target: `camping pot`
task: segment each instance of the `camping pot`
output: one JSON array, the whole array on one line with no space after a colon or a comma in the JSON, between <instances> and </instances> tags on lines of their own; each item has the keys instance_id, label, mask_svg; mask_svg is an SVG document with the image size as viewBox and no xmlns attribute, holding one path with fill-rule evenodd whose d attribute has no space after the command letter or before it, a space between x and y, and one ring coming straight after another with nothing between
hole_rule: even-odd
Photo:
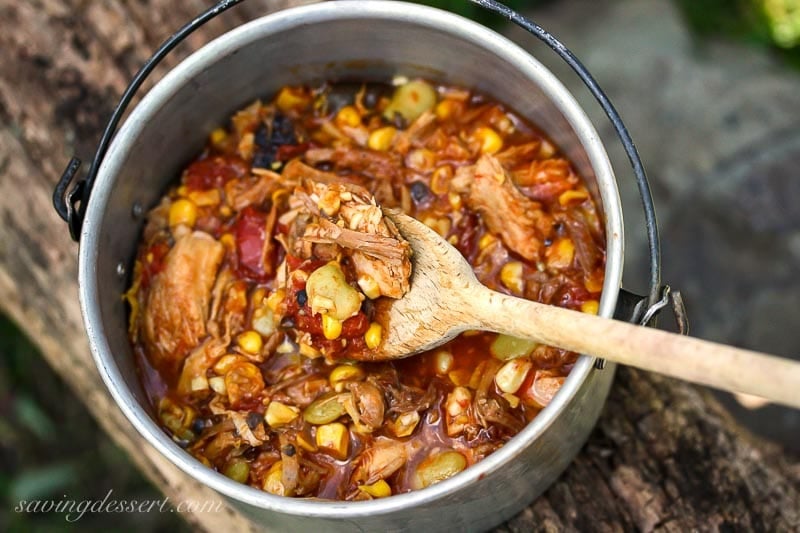
<instances>
[{"instance_id":1,"label":"camping pot","mask_svg":"<svg viewBox=\"0 0 800 533\"><path fill-rule=\"evenodd\" d=\"M472 88L487 93L539 126L568 155L604 212L607 245L607 264L599 314L608 317L624 312L626 319L636 318L618 305L623 265L623 222L616 180L603 145L590 120L562 84L539 62L514 43L477 23L441 10L401 2L344 0L304 6L271 14L234 29L200 49L169 72L132 111L116 136L111 125L105 135L113 141L104 154L99 151L88 180L83 180L64 198L78 164L73 160L55 194L56 207L80 237L79 271L80 301L91 350L102 377L122 411L146 440L186 473L227 497L257 524L275 530L298 531L485 530L513 516L551 485L578 452L595 424L611 385L614 369L582 355L552 402L519 434L486 459L451 478L421 490L370 501L350 502L280 497L240 484L204 466L177 445L159 426L138 379L127 331L127 313L123 300L146 213L204 145L210 131L255 98L267 98L283 85L335 80L387 81L397 74ZM634 313L639 317L649 302L640 301Z\"/></svg>"}]
</instances>

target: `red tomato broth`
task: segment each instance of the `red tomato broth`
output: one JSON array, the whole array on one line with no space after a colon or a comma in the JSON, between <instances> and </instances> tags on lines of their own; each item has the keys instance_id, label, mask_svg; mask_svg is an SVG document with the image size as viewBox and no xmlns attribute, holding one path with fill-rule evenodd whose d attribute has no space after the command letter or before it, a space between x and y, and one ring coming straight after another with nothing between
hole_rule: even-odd
<instances>
[{"instance_id":1,"label":"red tomato broth","mask_svg":"<svg viewBox=\"0 0 800 533\"><path fill-rule=\"evenodd\" d=\"M236 460L248 463L246 483L278 494L339 499L371 499L371 486L385 482L391 495L420 488L417 476L420 464L441 452L457 451L470 466L503 445L542 409L543 395L531 393L538 372L543 370L551 393L558 377L566 377L577 355L541 346L523 357L532 364L517 393L504 393L492 379L505 363L491 354L496 333L464 334L434 351L390 363L356 363L361 375L338 392L330 379L348 355L365 349L365 336L375 315L368 298L357 313L343 321L340 336L333 340L323 337L322 317L298 299L306 283L293 278L277 308L282 319L271 335L261 335L264 347L256 354L246 352L236 341L279 288L276 278L281 268L310 274L328 261L299 259L283 249L290 228L280 220L289 208L273 194L238 211L231 208L227 185L238 179L255 188L263 173L253 173L254 163L273 157L270 168L280 173L292 160L303 160L311 168L366 187L383 205L400 207L438 230L472 263L480 280L494 290L595 313L605 264L604 238L597 209L569 164L540 132L503 106L487 98L448 87L437 87L436 115L424 138L412 139L403 153L361 147L359 142L394 123L380 114L391 101L384 95L369 109L361 91L349 106L357 112L361 123L348 129L340 109L327 109L328 84L314 88L284 88L269 105L257 103L236 114L229 130L215 130L204 153L182 174L181 186L171 189L160 207L151 212L137 259L142 274L131 289L143 313L132 313L132 340L143 385L156 411L183 412L181 426L161 420L165 430L202 462L224 473ZM187 230L169 226L165 209L187 195L214 189L221 201L197 206L197 221L214 220L193 229L213 229L207 233L225 248L217 272L228 272L247 293L246 310L213 325L195 346L181 346L169 365L151 357L142 336L142 314L147 312L152 279L163 272L163 260L178 235L185 236ZM533 181L516 189L553 222L543 237L538 259L527 259L491 230L485 216L470 207L469 193L455 192L433 181L438 168L449 167L450 183L461 169L474 167L485 146L472 138L480 128L489 128L502 139L503 149L540 144L536 155L502 165L509 178ZM356 382L380 390L383 404L382 422L368 431L359 430L349 411L335 419L347 429L347 456L339 460L312 443L321 426L303 420L309 405L329 393L355 398ZM224 377L214 370L221 356L208 357L210 364L191 381L200 388L188 392L178 390L177 367L212 338L230 338L221 353L260 369L261 381L243 383L253 388L247 397L229 405L230 391L216 392L211 384ZM403 464L369 484L358 472L372 464L365 457L388 442L402 450ZM467 421L462 431L451 431L450 397L466 390L471 396L463 415ZM263 420L273 402L297 411L294 418L273 426ZM409 433L398 436L393 424L413 411L419 419ZM307 154L328 148L330 160L311 162ZM355 272L345 263L342 269L348 284L357 289ZM443 351L452 354L451 366L443 372L437 358ZM309 334L315 354L302 353L302 334ZM519 280L509 282L505 273L521 264ZM279 216L268 235L268 216L274 208ZM232 308L233 296L222 296L220 309ZM395 129L394 138L413 129L418 123ZM438 112L442 102L452 102L453 112ZM247 418L248 436L234 425ZM541 161L556 161L550 174ZM252 301L263 290L265 305ZM569 190L573 198L560 201Z\"/></svg>"}]
</instances>

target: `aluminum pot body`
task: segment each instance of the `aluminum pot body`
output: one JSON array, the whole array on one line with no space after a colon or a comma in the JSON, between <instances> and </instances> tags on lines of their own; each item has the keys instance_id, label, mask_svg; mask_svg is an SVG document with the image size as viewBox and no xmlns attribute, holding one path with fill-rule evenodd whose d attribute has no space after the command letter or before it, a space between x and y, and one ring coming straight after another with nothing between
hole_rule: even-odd
<instances>
[{"instance_id":1,"label":"aluminum pot body","mask_svg":"<svg viewBox=\"0 0 800 533\"><path fill-rule=\"evenodd\" d=\"M189 57L157 84L133 111L117 135L101 167L89 204L81 237L79 273L81 305L92 352L105 384L129 420L151 444L187 473L228 497L257 523L271 530L303 531L484 530L511 517L545 490L564 470L585 441L600 412L613 376L613 365L595 371L593 358L582 356L552 403L514 439L483 461L447 480L420 491L367 502L335 502L277 497L237 483L203 466L180 448L158 426L140 384L127 336L126 310L120 297L129 281L120 271L119 264L130 270L143 223L140 213L152 207L185 166L202 148L209 132L236 110L257 98L269 98L279 86L335 79L385 81L395 75L418 76L480 90L505 103L543 129L571 159L601 205L606 219L607 265L600 314L612 317L620 285L623 255L622 215L615 180L605 151L590 121L561 83L534 58L502 36L458 16L422 6L396 2L347 0L295 8L261 18L227 33Z\"/></svg>"}]
</instances>

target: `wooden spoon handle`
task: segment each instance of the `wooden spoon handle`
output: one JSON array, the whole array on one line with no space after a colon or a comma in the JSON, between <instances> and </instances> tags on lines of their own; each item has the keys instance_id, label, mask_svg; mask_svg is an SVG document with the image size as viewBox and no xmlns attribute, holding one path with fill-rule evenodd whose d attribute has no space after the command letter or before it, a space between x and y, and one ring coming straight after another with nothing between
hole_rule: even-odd
<instances>
[{"instance_id":1,"label":"wooden spoon handle","mask_svg":"<svg viewBox=\"0 0 800 533\"><path fill-rule=\"evenodd\" d=\"M478 286L462 294L464 305L470 307L470 314L478 320L474 327L532 339L545 344L606 359L634 367L725 390L754 394L788 406L800 408L800 362L653 329L508 296Z\"/></svg>"}]
</instances>

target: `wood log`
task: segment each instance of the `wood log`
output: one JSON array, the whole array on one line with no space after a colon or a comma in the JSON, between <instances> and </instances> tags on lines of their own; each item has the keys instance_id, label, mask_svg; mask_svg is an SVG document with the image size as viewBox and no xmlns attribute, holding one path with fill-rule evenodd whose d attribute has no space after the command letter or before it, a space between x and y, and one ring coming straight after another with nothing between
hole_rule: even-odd
<instances>
[{"instance_id":1,"label":"wood log","mask_svg":"<svg viewBox=\"0 0 800 533\"><path fill-rule=\"evenodd\" d=\"M133 73L165 37L211 2L206 1L116 0L89 2L78 0L0 0L0 16L4 29L0 36L0 281L0 305L37 344L54 370L64 377L103 427L152 481L172 500L219 501L220 496L186 476L143 441L117 408L101 382L88 351L77 300L77 247L51 206L52 189L70 155L91 156L111 108ZM705 391L664 378L622 369L600 422L580 455L557 484L498 531L623 530L796 530L800 525L800 470L777 448L746 434ZM305 2L252 0L197 32L156 74L156 78L192 50L227 29L267 11ZM260 529L225 503L223 513L184 514L196 529L210 531Z\"/></svg>"}]
</instances>

